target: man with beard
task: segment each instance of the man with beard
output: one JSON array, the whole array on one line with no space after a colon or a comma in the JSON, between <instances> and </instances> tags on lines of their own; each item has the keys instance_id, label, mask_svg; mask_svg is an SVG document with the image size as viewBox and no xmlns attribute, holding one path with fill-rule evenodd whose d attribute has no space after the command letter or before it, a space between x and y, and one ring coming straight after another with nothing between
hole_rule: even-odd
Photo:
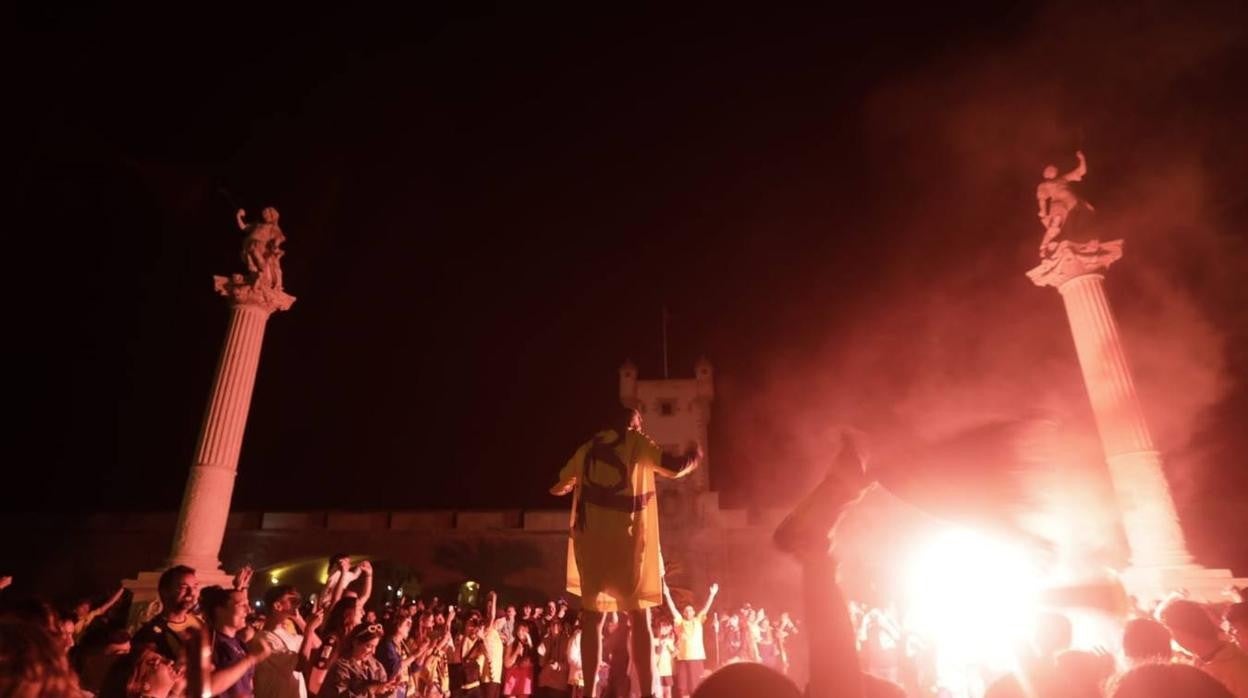
<instances>
[{"instance_id":1,"label":"man with beard","mask_svg":"<svg viewBox=\"0 0 1248 698\"><path fill-rule=\"evenodd\" d=\"M198 632L203 626L203 621L193 612L199 600L199 585L194 568L179 565L170 568L162 573L158 581L158 593L161 604L161 612L140 629L132 639L132 651L141 651L142 647L149 646L167 659L178 663L185 658L185 637L188 632Z\"/></svg>"}]
</instances>

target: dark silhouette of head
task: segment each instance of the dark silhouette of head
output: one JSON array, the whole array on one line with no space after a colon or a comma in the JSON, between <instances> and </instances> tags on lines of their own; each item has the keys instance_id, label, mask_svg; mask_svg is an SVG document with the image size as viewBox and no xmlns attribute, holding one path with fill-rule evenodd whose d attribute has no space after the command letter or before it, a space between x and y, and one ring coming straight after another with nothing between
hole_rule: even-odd
<instances>
[{"instance_id":1,"label":"dark silhouette of head","mask_svg":"<svg viewBox=\"0 0 1248 698\"><path fill-rule=\"evenodd\" d=\"M1217 648L1220 642L1219 631L1209 614L1201 604L1185 599L1173 599L1162 605L1158 611L1158 616L1163 624L1168 628L1175 641L1185 649L1199 657L1208 654Z\"/></svg>"},{"instance_id":2,"label":"dark silhouette of head","mask_svg":"<svg viewBox=\"0 0 1248 698\"><path fill-rule=\"evenodd\" d=\"M1115 668L1112 655L1076 650L1064 650L1055 657L1056 679L1063 687L1064 694L1070 698L1101 698L1104 682L1113 675Z\"/></svg>"},{"instance_id":3,"label":"dark silhouette of head","mask_svg":"<svg viewBox=\"0 0 1248 698\"><path fill-rule=\"evenodd\" d=\"M693 694L694 698L755 698L763 696L770 698L799 698L803 694L789 679L774 670L760 664L750 663L739 663L726 666L716 671L701 684Z\"/></svg>"},{"instance_id":4,"label":"dark silhouette of head","mask_svg":"<svg viewBox=\"0 0 1248 698\"><path fill-rule=\"evenodd\" d=\"M1190 665L1165 663L1153 663L1135 667L1111 682L1107 695L1111 698L1235 698L1225 686L1205 672Z\"/></svg>"},{"instance_id":5,"label":"dark silhouette of head","mask_svg":"<svg viewBox=\"0 0 1248 698\"><path fill-rule=\"evenodd\" d=\"M619 407L610 413L607 426L621 435L629 431L635 430L639 430L641 426L641 419L639 411L632 407Z\"/></svg>"},{"instance_id":6,"label":"dark silhouette of head","mask_svg":"<svg viewBox=\"0 0 1248 698\"><path fill-rule=\"evenodd\" d=\"M1122 641L1123 655L1134 664L1152 661L1167 661L1172 657L1171 635L1164 625L1154 620L1146 618L1137 618L1128 621L1124 628Z\"/></svg>"}]
</instances>

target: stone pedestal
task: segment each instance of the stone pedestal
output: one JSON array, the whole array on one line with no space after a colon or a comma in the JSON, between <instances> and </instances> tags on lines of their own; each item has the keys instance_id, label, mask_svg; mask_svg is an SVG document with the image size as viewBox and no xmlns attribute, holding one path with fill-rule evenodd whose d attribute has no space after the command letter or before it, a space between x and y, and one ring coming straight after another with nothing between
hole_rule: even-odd
<instances>
[{"instance_id":1,"label":"stone pedestal","mask_svg":"<svg viewBox=\"0 0 1248 698\"><path fill-rule=\"evenodd\" d=\"M1123 241L1060 242L1052 255L1027 274L1039 286L1054 286L1062 296L1121 514L1123 526L1130 549L1131 566L1122 576L1128 591L1144 602L1151 600L1181 587L1196 595L1198 588L1205 597L1215 586L1217 595L1234 581L1228 570L1208 570L1193 564L1163 470L1161 456L1153 444L1125 356L1120 335L1103 287L1104 271L1122 256Z\"/></svg>"},{"instance_id":2,"label":"stone pedestal","mask_svg":"<svg viewBox=\"0 0 1248 698\"><path fill-rule=\"evenodd\" d=\"M287 310L296 299L278 289L257 287L239 275L213 278L216 291L230 300L231 316L198 441L195 459L189 473L167 566L186 565L196 569L201 586L224 583L227 587L231 576L222 571L219 555L226 527L236 472L267 320L274 311ZM125 584L135 593L136 602L154 598L158 572L143 572Z\"/></svg>"}]
</instances>

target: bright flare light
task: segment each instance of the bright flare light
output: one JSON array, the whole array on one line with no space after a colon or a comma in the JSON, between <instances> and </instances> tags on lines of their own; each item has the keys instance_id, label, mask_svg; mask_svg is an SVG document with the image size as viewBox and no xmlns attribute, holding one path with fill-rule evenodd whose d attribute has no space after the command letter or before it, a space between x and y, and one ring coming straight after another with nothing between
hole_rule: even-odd
<instances>
[{"instance_id":1,"label":"bright flare light","mask_svg":"<svg viewBox=\"0 0 1248 698\"><path fill-rule=\"evenodd\" d=\"M941 675L962 674L975 667L1003 670L1011 668L1016 649L1031 638L1042 584L1040 570L1023 548L966 529L950 529L940 533L916 551L907 568L904 588L907 607L906 626L935 646Z\"/></svg>"}]
</instances>

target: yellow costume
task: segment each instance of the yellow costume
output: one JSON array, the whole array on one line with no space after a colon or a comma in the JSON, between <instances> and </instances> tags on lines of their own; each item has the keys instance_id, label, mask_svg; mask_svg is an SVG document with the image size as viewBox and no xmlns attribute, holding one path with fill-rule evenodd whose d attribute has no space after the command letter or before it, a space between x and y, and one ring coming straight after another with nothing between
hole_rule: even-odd
<instances>
[{"instance_id":1,"label":"yellow costume","mask_svg":"<svg viewBox=\"0 0 1248 698\"><path fill-rule=\"evenodd\" d=\"M609 429L598 434L578 449L560 473L560 481L551 491L556 494L574 493L567 567L567 591L582 597L582 608L603 612L636 610L661 605L663 565L660 547L658 507L656 499L655 476L674 478L684 476L696 463L696 457L676 459L665 455L656 444L642 433L628 430L622 439L617 430Z\"/></svg>"}]
</instances>

